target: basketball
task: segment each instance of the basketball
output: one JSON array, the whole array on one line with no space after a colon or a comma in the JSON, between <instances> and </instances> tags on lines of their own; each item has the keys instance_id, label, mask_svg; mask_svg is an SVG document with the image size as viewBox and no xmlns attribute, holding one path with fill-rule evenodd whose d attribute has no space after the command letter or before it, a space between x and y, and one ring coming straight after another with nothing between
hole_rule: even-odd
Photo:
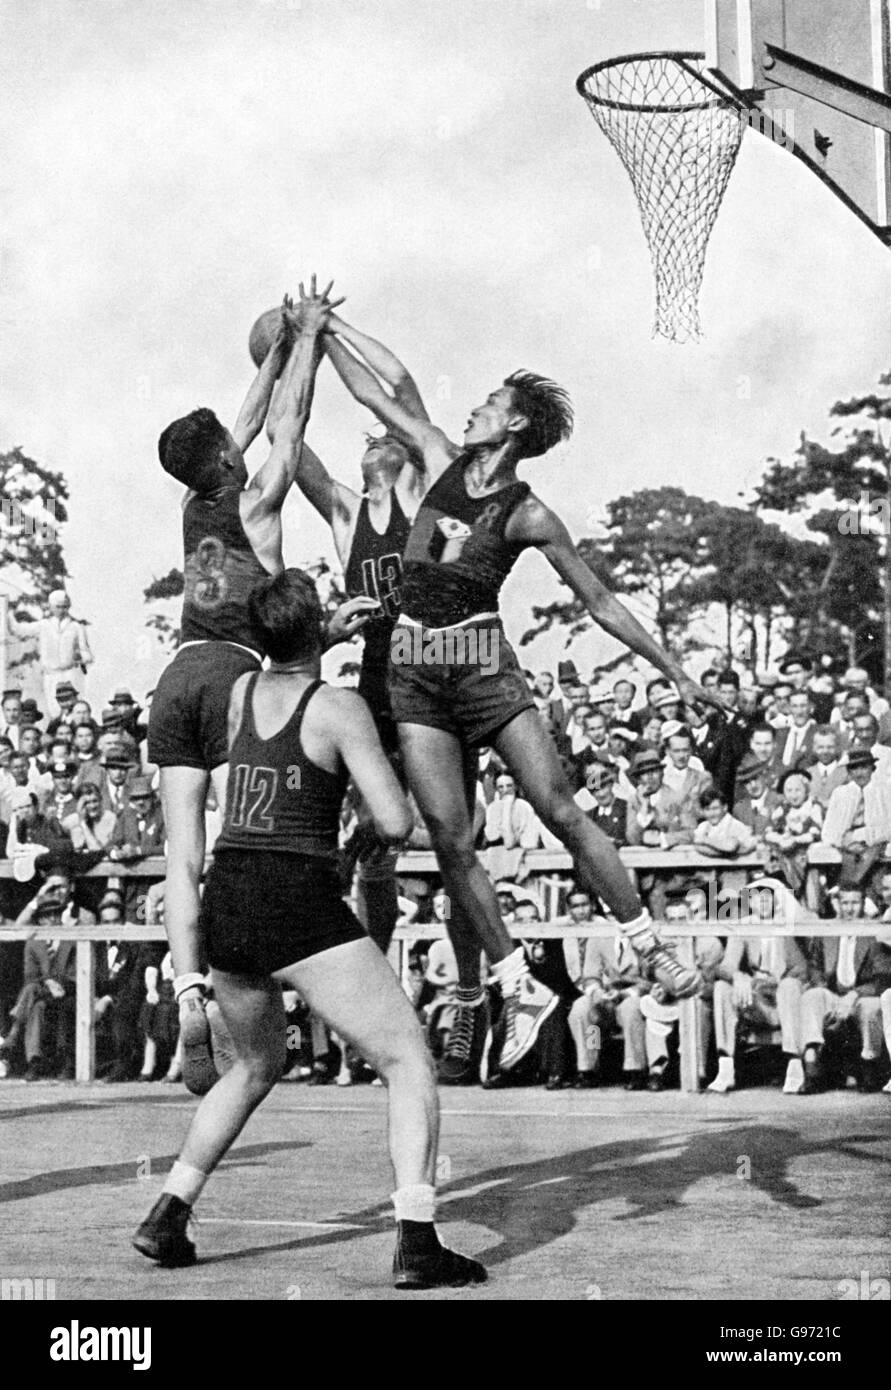
<instances>
[{"instance_id":1,"label":"basketball","mask_svg":"<svg viewBox=\"0 0 891 1390\"><path fill-rule=\"evenodd\" d=\"M261 366L271 345L280 321L281 311L280 307L276 306L260 315L251 328L249 338L249 352L254 363L257 367Z\"/></svg>"}]
</instances>

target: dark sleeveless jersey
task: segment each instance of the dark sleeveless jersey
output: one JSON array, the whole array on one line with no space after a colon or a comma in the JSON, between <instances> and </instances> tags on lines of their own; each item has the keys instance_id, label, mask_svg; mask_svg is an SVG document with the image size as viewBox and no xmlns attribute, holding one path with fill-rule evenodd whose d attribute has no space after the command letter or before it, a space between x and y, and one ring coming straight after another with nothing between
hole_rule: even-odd
<instances>
[{"instance_id":1,"label":"dark sleeveless jersey","mask_svg":"<svg viewBox=\"0 0 891 1390\"><path fill-rule=\"evenodd\" d=\"M349 598L365 595L380 602L383 612L368 621L363 628L364 647L359 684L359 690L375 714L388 712L389 704L386 692L390 642L395 621L401 610L402 557L411 528L393 488L390 493L391 511L386 531L381 535L373 528L368 513L368 498L362 498L344 577L345 587Z\"/></svg>"},{"instance_id":2,"label":"dark sleeveless jersey","mask_svg":"<svg viewBox=\"0 0 891 1390\"><path fill-rule=\"evenodd\" d=\"M215 504L198 495L189 498L183 513L184 561L184 595L180 642L199 640L223 640L239 643L263 654L262 639L250 622L247 605L250 591L260 580L270 577L253 550L241 520L239 508L240 491L226 491Z\"/></svg>"},{"instance_id":3,"label":"dark sleeveless jersey","mask_svg":"<svg viewBox=\"0 0 891 1390\"><path fill-rule=\"evenodd\" d=\"M409 536L403 562L402 610L405 615L429 627L445 627L465 620L479 613L497 611L500 588L525 545L505 540L505 528L515 508L531 493L528 483L518 481L484 497L471 498L466 489L464 471L469 459L465 453L456 458L425 496Z\"/></svg>"},{"instance_id":4,"label":"dark sleeveless jersey","mask_svg":"<svg viewBox=\"0 0 891 1390\"><path fill-rule=\"evenodd\" d=\"M286 852L328 859L336 858L341 807L348 779L346 767L334 775L307 759L301 744L301 728L307 704L323 683L317 679L306 688L289 720L279 732L266 741L258 736L253 713L253 698L259 672L250 678L245 694L240 727L229 751L229 767L224 825L214 849L251 849Z\"/></svg>"}]
</instances>

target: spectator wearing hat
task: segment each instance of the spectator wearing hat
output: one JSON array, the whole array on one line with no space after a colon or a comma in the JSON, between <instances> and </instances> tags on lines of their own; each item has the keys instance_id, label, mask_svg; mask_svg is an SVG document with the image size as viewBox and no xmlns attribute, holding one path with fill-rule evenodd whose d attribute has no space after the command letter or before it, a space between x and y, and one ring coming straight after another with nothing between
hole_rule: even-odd
<instances>
[{"instance_id":1,"label":"spectator wearing hat","mask_svg":"<svg viewBox=\"0 0 891 1390\"><path fill-rule=\"evenodd\" d=\"M164 853L165 829L161 807L148 778L140 775L133 778L129 785L129 799L118 813L111 841L110 858L123 861Z\"/></svg>"},{"instance_id":2,"label":"spectator wearing hat","mask_svg":"<svg viewBox=\"0 0 891 1390\"><path fill-rule=\"evenodd\" d=\"M736 1089L735 1059L740 1039L739 1028L763 1030L781 1029L781 1048L788 1059L784 1091L796 1094L804 1084L800 1022L801 997L809 979L809 962L798 939L769 930L781 913L783 922L793 921L798 906L788 889L777 880L769 878L752 882L743 895L768 928L768 936L730 936L716 972L713 1001L718 1073L707 1089L713 1093L725 1093Z\"/></svg>"},{"instance_id":3,"label":"spectator wearing hat","mask_svg":"<svg viewBox=\"0 0 891 1390\"><path fill-rule=\"evenodd\" d=\"M779 793L772 788L765 764L750 751L743 759L738 770L736 782L738 793L733 806L733 815L751 830L759 842L763 841L764 834L768 827L772 813L780 803Z\"/></svg>"},{"instance_id":4,"label":"spectator wearing hat","mask_svg":"<svg viewBox=\"0 0 891 1390\"><path fill-rule=\"evenodd\" d=\"M114 691L109 702L109 707L118 714L122 728L134 741L137 747L147 739L147 725L139 721L139 716L142 712L141 707L135 702L129 689L125 686L119 686Z\"/></svg>"},{"instance_id":5,"label":"spectator wearing hat","mask_svg":"<svg viewBox=\"0 0 891 1390\"><path fill-rule=\"evenodd\" d=\"M21 705L21 724L24 726L32 726L36 728L43 721L44 717L43 713L39 708L36 701L33 698L29 697L22 700Z\"/></svg>"},{"instance_id":6,"label":"spectator wearing hat","mask_svg":"<svg viewBox=\"0 0 891 1390\"><path fill-rule=\"evenodd\" d=\"M878 743L879 723L874 714L861 711L856 712L851 725L851 740L849 746L849 752L855 749L866 749L872 753L876 763L877 775L891 780L891 747Z\"/></svg>"},{"instance_id":7,"label":"spectator wearing hat","mask_svg":"<svg viewBox=\"0 0 891 1390\"><path fill-rule=\"evenodd\" d=\"M56 702L56 686L61 683L72 683L80 690L88 667L93 661L84 623L71 617L69 595L62 589L58 589L49 594L47 615L36 622L21 623L9 615L8 623L11 633L16 637L37 639L39 660L43 681L45 701L50 714L54 716L59 712Z\"/></svg>"},{"instance_id":8,"label":"spectator wearing hat","mask_svg":"<svg viewBox=\"0 0 891 1390\"><path fill-rule=\"evenodd\" d=\"M22 691L17 687L12 687L4 691L0 700L0 732L9 739L15 749L18 748L19 731L22 721L21 717Z\"/></svg>"},{"instance_id":9,"label":"spectator wearing hat","mask_svg":"<svg viewBox=\"0 0 891 1390\"><path fill-rule=\"evenodd\" d=\"M854 748L847 757L848 782L834 790L830 797L823 824L822 842L842 852L842 871L845 881L859 884L883 854L891 833L891 780L876 775L876 762L872 751L866 748Z\"/></svg>"},{"instance_id":10,"label":"spectator wearing hat","mask_svg":"<svg viewBox=\"0 0 891 1390\"><path fill-rule=\"evenodd\" d=\"M853 1034L859 1044L860 1062L859 1085L863 1091L878 1091L880 1084L880 1058L882 1043L881 997L891 986L891 949L874 937L849 934L815 939L811 962L811 981L801 998L800 1011L805 1080L801 1093L811 1094L823 1088L824 1080L824 1045L828 1042L843 1042L846 1034ZM864 898L862 885L843 882L838 891L836 910L841 922L862 922Z\"/></svg>"},{"instance_id":11,"label":"spectator wearing hat","mask_svg":"<svg viewBox=\"0 0 891 1390\"><path fill-rule=\"evenodd\" d=\"M103 777L100 787L103 809L111 810L116 817L126 807L129 797L129 784L137 774L135 766L131 758L126 752L113 749L102 756L101 762Z\"/></svg>"},{"instance_id":12,"label":"spectator wearing hat","mask_svg":"<svg viewBox=\"0 0 891 1390\"><path fill-rule=\"evenodd\" d=\"M637 749L639 741L637 734L629 727L621 724L610 724L608 731L608 755L610 760L619 769L624 781L626 781L632 758Z\"/></svg>"},{"instance_id":13,"label":"spectator wearing hat","mask_svg":"<svg viewBox=\"0 0 891 1390\"><path fill-rule=\"evenodd\" d=\"M636 829L633 841L647 846L669 849L682 844L691 845L696 826L696 819L689 806L683 803L664 786L664 766L658 752L643 751L634 756L631 767L631 777L635 790L632 808Z\"/></svg>"},{"instance_id":14,"label":"spectator wearing hat","mask_svg":"<svg viewBox=\"0 0 891 1390\"><path fill-rule=\"evenodd\" d=\"M74 711L78 693L74 685L69 681L63 680L57 685L55 693L59 714L50 720L48 727L49 734L55 734L60 727L64 726L73 729L76 719Z\"/></svg>"},{"instance_id":15,"label":"spectator wearing hat","mask_svg":"<svg viewBox=\"0 0 891 1390\"><path fill-rule=\"evenodd\" d=\"M575 799L589 817L607 836L618 849L640 840L640 833L628 798L618 792L619 768L610 761L596 759L588 765L586 776L585 787L576 794Z\"/></svg>"},{"instance_id":16,"label":"spectator wearing hat","mask_svg":"<svg viewBox=\"0 0 891 1390\"><path fill-rule=\"evenodd\" d=\"M69 817L77 815L77 799L73 792L73 779L78 767L73 760L59 759L50 764L48 771L51 782L49 789L43 792L39 808L62 828Z\"/></svg>"},{"instance_id":17,"label":"spectator wearing hat","mask_svg":"<svg viewBox=\"0 0 891 1390\"><path fill-rule=\"evenodd\" d=\"M832 792L848 780L847 768L841 757L840 740L837 728L827 723L816 727L813 743L814 753L813 760L806 766L811 778L811 798L826 812Z\"/></svg>"},{"instance_id":18,"label":"spectator wearing hat","mask_svg":"<svg viewBox=\"0 0 891 1390\"><path fill-rule=\"evenodd\" d=\"M101 726L97 740L97 748L101 757L111 753L116 756L125 755L133 766L138 766L140 761L139 750L136 741L124 726L122 717L117 709L109 707L103 710L101 716Z\"/></svg>"}]
</instances>

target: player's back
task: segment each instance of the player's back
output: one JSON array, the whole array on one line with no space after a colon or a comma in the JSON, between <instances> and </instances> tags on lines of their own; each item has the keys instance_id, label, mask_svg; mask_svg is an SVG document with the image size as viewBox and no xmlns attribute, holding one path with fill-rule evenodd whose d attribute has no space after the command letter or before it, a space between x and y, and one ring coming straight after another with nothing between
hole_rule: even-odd
<instances>
[{"instance_id":1,"label":"player's back","mask_svg":"<svg viewBox=\"0 0 891 1390\"><path fill-rule=\"evenodd\" d=\"M331 860L336 857L341 806L349 774L339 758L335 759L338 771L329 771L308 757L303 739L307 707L325 683L296 676L287 681L288 700L275 702L285 706L284 722L267 738L259 735L255 702L258 681L283 683L283 675L254 673L245 684L239 725L230 746L226 805L223 829L215 850L252 849L304 855Z\"/></svg>"},{"instance_id":2,"label":"player's back","mask_svg":"<svg viewBox=\"0 0 891 1390\"><path fill-rule=\"evenodd\" d=\"M212 498L195 493L188 497L183 510L184 571L184 592L180 642L215 640L234 642L263 654L262 639L249 617L248 599L253 586L270 576L254 550L243 524L240 507L241 490L232 488Z\"/></svg>"}]
</instances>

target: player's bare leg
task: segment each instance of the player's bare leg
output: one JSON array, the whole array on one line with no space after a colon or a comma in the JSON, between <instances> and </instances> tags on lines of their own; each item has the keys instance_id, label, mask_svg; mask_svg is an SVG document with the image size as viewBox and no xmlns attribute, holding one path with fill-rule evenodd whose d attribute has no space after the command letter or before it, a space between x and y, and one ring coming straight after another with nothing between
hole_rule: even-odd
<instances>
[{"instance_id":1,"label":"player's bare leg","mask_svg":"<svg viewBox=\"0 0 891 1390\"><path fill-rule=\"evenodd\" d=\"M500 1064L506 1069L512 1066L530 1049L544 1020L557 1004L556 996L540 988L538 1004L526 1008L521 1020L519 1012L521 990L530 973L522 947L515 948L502 920L495 891L475 852L472 815L468 807L463 751L460 741L449 732L423 725L400 723L400 740L408 781L431 837L450 904L448 931L464 971L465 988L479 990L479 949L484 950L508 1008L506 1035ZM471 923L476 934L474 966L471 974L469 938L465 924Z\"/></svg>"},{"instance_id":2,"label":"player's bare leg","mask_svg":"<svg viewBox=\"0 0 891 1390\"><path fill-rule=\"evenodd\" d=\"M167 853L165 887L165 924L174 970L174 991L179 1007L184 1083L194 1094L203 1095L215 1084L218 1074L213 1060L210 1029L205 1010L204 974L198 924L200 905L200 883L205 857L205 806L210 775L202 769L187 767L162 767L160 771L160 792L167 836Z\"/></svg>"},{"instance_id":3,"label":"player's bare leg","mask_svg":"<svg viewBox=\"0 0 891 1390\"><path fill-rule=\"evenodd\" d=\"M398 1230L394 1271L397 1287L418 1288L481 1282L487 1277L482 1266L441 1247L433 1223L435 1198L434 1183L439 1113L435 1086L421 1028L394 974L373 942L357 941L335 947L276 973L276 980L253 980L214 970L213 984L239 1059L201 1103L180 1156L167 1181L164 1194L134 1239L139 1250L162 1263L192 1263L195 1250L185 1236L185 1221L206 1180L256 1108L281 1075L285 1059L284 1016L279 980L293 986L330 1028L355 1045L382 1076L389 1092L389 1144L395 1179L394 1201Z\"/></svg>"},{"instance_id":4,"label":"player's bare leg","mask_svg":"<svg viewBox=\"0 0 891 1390\"><path fill-rule=\"evenodd\" d=\"M577 882L588 891L597 894L610 909L624 934L649 966L662 989L676 999L697 993L703 984L698 971L681 965L671 951L657 941L648 912L644 910L614 845L575 803L552 740L535 710L525 710L493 736L493 744L543 823L564 845L574 861Z\"/></svg>"}]
</instances>

